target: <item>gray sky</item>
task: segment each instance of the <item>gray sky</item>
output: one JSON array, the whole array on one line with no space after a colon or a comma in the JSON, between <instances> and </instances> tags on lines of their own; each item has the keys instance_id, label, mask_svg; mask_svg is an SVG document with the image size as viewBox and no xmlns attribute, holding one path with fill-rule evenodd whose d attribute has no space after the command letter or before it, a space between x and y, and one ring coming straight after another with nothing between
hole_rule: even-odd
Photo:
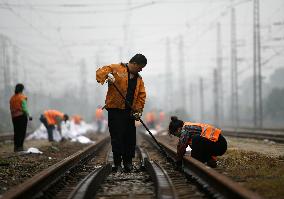
<instances>
[{"instance_id":1,"label":"gray sky","mask_svg":"<svg viewBox=\"0 0 284 199\"><path fill-rule=\"evenodd\" d=\"M213 79L213 69L216 65L216 25L219 21L221 25L223 60L224 91L228 93L230 81L230 13L232 3L236 9L236 17L238 52L238 57L243 59L239 63L238 67L240 82L246 78L252 75L252 59L253 31L252 27L253 11L252 0L159 0L155 1L139 0L84 0L80 1L70 0L0 0L0 33L6 35L19 50L21 58L21 63L25 68L29 80L24 80L24 76L19 76L19 80L26 81L31 90L38 90L40 85L50 85L47 90L61 92L61 88L78 86L80 79L80 71L78 63L85 58L87 71L86 77L89 84L99 88L95 83L95 71L98 65L117 63L121 61L126 62L136 53L143 53L148 59L148 64L142 73L150 96L159 97L161 86L165 74L166 58L166 39L170 39L172 75L174 79L174 88L179 85L178 75L179 67L179 39L183 36L184 46L184 56L186 72L186 88L188 89L189 84L197 81L199 77L205 78L205 87L211 87ZM263 67L263 76L268 77L276 68L283 67L284 13L284 0L260 0L260 13L262 45L262 61L266 63ZM275 41L275 38L282 38L282 40Z\"/></svg>"}]
</instances>

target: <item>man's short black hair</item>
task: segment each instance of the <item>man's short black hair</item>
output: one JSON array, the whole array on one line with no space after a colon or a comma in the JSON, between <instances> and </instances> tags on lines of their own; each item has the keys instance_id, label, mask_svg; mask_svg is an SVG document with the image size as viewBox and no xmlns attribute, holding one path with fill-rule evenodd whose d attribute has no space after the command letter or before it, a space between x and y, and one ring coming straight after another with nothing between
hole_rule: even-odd
<instances>
[{"instance_id":1,"label":"man's short black hair","mask_svg":"<svg viewBox=\"0 0 284 199\"><path fill-rule=\"evenodd\" d=\"M15 94L22 93L24 89L24 85L20 83L18 83L15 87Z\"/></svg>"},{"instance_id":2,"label":"man's short black hair","mask_svg":"<svg viewBox=\"0 0 284 199\"><path fill-rule=\"evenodd\" d=\"M130 63L135 63L144 67L147 63L147 61L146 57L142 54L137 54L131 58L129 62Z\"/></svg>"}]
</instances>

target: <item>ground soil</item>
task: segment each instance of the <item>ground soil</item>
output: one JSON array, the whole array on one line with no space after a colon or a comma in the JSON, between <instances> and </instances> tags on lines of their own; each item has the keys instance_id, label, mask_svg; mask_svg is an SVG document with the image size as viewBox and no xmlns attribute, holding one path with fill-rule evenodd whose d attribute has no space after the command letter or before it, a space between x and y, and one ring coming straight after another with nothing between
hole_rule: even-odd
<instances>
[{"instance_id":1,"label":"ground soil","mask_svg":"<svg viewBox=\"0 0 284 199\"><path fill-rule=\"evenodd\" d=\"M218 166L216 170L224 174L248 189L254 191L264 198L273 199L284 199L284 145L267 140L261 140L238 138L230 137L226 137L228 149L223 156L218 157ZM176 137L164 134L161 138L162 139L170 140L171 145L176 146L178 141Z\"/></svg>"},{"instance_id":2,"label":"ground soil","mask_svg":"<svg viewBox=\"0 0 284 199\"><path fill-rule=\"evenodd\" d=\"M233 137L227 137L228 145L228 150L224 155L218 158L218 166L217 170L222 173L243 185L245 187L261 195L263 198L276 199L284 198L284 144L278 144L273 142L260 140L232 138ZM59 143L50 143L45 140L39 140L35 141L25 141L25 148L34 147L38 148L44 154L35 154L23 155L13 152L13 147L12 143L0 143L0 194L3 194L7 190L16 185L23 182L34 175L38 172L52 165L66 157L83 148L88 146L88 145L66 141ZM93 140L101 139L100 135L90 134ZM175 144L175 138L171 138Z\"/></svg>"},{"instance_id":3,"label":"ground soil","mask_svg":"<svg viewBox=\"0 0 284 199\"><path fill-rule=\"evenodd\" d=\"M227 152L222 156L218 160L218 169L224 174L243 185L245 187L251 190L256 192L264 198L277 199L284 198L284 144L278 144L266 140L262 140L244 139L228 137L227 139L229 147Z\"/></svg>"},{"instance_id":4,"label":"ground soil","mask_svg":"<svg viewBox=\"0 0 284 199\"><path fill-rule=\"evenodd\" d=\"M10 188L23 182L37 173L60 161L65 158L82 149L90 145L88 144L83 144L76 142L65 141L57 143L58 142L49 142L46 140L30 140L25 142L25 149L32 147L37 148L44 153L40 154L35 154L13 153L13 143L0 143L0 194L2 194ZM102 138L102 135L93 134L89 134L90 138L95 141Z\"/></svg>"}]
</instances>

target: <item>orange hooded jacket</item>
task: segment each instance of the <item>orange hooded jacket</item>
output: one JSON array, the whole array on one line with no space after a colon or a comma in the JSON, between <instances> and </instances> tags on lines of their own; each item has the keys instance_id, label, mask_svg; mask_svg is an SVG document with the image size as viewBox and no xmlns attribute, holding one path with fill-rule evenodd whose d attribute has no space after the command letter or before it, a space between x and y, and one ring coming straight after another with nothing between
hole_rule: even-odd
<instances>
[{"instance_id":1,"label":"orange hooded jacket","mask_svg":"<svg viewBox=\"0 0 284 199\"><path fill-rule=\"evenodd\" d=\"M56 110L48 110L43 113L45 114L43 114L46 119L48 124L50 125L54 125L58 124L57 117L61 122L64 118L64 113L61 112Z\"/></svg>"},{"instance_id":2,"label":"orange hooded jacket","mask_svg":"<svg viewBox=\"0 0 284 199\"><path fill-rule=\"evenodd\" d=\"M127 68L125 64L121 63L122 64L114 64L108 65L98 69L96 72L96 78L97 82L102 84L103 85L106 79L108 74L111 73L114 75L115 79L115 84L125 97L127 93L128 81L128 73ZM144 88L144 83L141 76L139 75L138 75L136 88L135 90L132 108L135 111L142 111L144 107L146 97L145 86ZM106 104L106 108L114 108L125 109L125 102L113 85L109 85L107 93L105 102Z\"/></svg>"}]
</instances>

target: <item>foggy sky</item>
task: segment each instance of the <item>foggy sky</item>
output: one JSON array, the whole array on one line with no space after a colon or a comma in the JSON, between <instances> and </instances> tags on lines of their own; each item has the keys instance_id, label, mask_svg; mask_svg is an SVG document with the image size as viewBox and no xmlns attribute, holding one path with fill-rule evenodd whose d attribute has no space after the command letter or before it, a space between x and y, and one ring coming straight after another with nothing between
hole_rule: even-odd
<instances>
[{"instance_id":1,"label":"foggy sky","mask_svg":"<svg viewBox=\"0 0 284 199\"><path fill-rule=\"evenodd\" d=\"M78 89L83 79L87 82L88 92L102 93L102 97L95 97L99 104L103 104L105 88L97 84L95 80L95 70L100 66L113 63L126 62L136 53L142 53L148 58L148 64L142 72L149 98L161 101L166 94L165 81L166 75L166 39L170 41L170 55L173 86L175 90L183 83L188 91L190 84L197 88L197 82L200 77L204 78L204 84L207 91L212 91L213 70L216 66L216 41L217 37L216 24L220 22L222 39L223 75L224 93L229 96L230 88L230 41L231 35L230 31L231 19L230 15L232 4L236 10L236 19L238 54L239 61L238 65L239 79L240 83L252 75L253 15L252 1L240 0L159 0L155 1L135 0L93 0L87 1L53 0L43 1L30 0L24 1L0 0L0 34L6 35L18 49L22 67L19 70L18 80L26 84L31 91L38 91L43 89L54 95L59 95L66 89ZM262 67L265 83L276 68L283 67L283 58L284 2L280 0L260 0L260 8L262 59L265 63ZM183 44L185 75L186 80L181 80L179 76L180 61L180 53L179 40L182 36ZM86 73L83 78L80 71L80 63L82 59L86 62ZM275 38L283 38L276 42Z\"/></svg>"}]
</instances>

